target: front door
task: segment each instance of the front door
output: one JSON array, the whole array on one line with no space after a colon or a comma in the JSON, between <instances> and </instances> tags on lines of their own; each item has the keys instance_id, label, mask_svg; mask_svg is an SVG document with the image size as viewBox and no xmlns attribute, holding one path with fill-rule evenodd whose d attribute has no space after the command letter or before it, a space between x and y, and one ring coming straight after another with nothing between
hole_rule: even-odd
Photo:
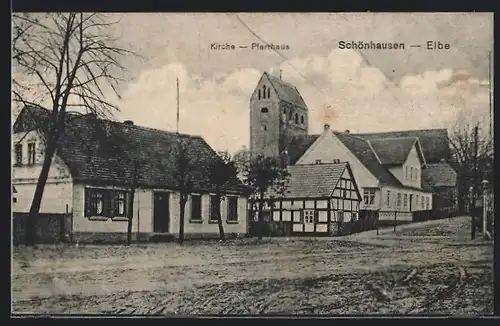
<instances>
[{"instance_id":1,"label":"front door","mask_svg":"<svg viewBox=\"0 0 500 326\"><path fill-rule=\"evenodd\" d=\"M153 232L162 233L169 233L169 192L154 192L153 215Z\"/></svg>"}]
</instances>

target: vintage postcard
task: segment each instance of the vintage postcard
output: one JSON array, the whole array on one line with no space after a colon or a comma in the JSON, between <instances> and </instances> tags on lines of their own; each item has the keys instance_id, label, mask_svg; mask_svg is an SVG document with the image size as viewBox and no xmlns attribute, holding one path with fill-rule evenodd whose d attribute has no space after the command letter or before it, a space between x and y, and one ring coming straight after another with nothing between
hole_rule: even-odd
<instances>
[{"instance_id":1,"label":"vintage postcard","mask_svg":"<svg viewBox=\"0 0 500 326\"><path fill-rule=\"evenodd\" d=\"M75 315L247 316L430 315L494 315L493 42L493 13L14 13L12 18L12 234L11 307L13 316L62 314Z\"/></svg>"}]
</instances>

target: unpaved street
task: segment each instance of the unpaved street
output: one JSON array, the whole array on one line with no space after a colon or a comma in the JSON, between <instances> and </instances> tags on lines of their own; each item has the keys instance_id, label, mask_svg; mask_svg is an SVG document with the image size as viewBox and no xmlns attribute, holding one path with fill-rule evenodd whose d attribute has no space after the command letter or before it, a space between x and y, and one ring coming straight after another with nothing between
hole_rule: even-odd
<instances>
[{"instance_id":1,"label":"unpaved street","mask_svg":"<svg viewBox=\"0 0 500 326\"><path fill-rule=\"evenodd\" d=\"M392 229L381 230L379 235L371 231L342 238L302 239L250 239L230 241L224 244L203 242L187 244L182 247L175 244L124 247L118 246L42 247L34 250L21 247L14 249L12 280L13 312L36 313L203 314L352 314L356 313L439 314L493 314L493 244L481 240L469 241L467 219L457 218L452 220L435 221L401 227L394 233Z\"/></svg>"}]
</instances>

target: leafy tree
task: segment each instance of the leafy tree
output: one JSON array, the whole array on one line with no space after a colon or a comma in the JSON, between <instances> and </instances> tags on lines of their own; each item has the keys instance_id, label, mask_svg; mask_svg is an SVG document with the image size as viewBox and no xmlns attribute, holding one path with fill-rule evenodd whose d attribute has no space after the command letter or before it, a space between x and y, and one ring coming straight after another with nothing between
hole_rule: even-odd
<instances>
[{"instance_id":1,"label":"leafy tree","mask_svg":"<svg viewBox=\"0 0 500 326\"><path fill-rule=\"evenodd\" d=\"M272 193L276 193L279 195L284 193L290 175L286 169L282 167L279 161L272 157L266 157L262 155L257 155L249 159L250 160L247 165L248 167L244 177L244 184L248 187L250 197L253 203L257 205L258 215L258 238L262 240L263 218L263 209L267 194Z\"/></svg>"},{"instance_id":2,"label":"leafy tree","mask_svg":"<svg viewBox=\"0 0 500 326\"><path fill-rule=\"evenodd\" d=\"M220 238L223 242L225 239L224 229L221 214L220 207L224 194L228 187L235 187L238 185L237 176L238 172L236 164L231 155L231 154L226 151L219 151L215 157L210 162L208 169L208 183L211 184L214 190L214 199L217 204L215 205L216 209L216 215L218 223Z\"/></svg>"}]
</instances>

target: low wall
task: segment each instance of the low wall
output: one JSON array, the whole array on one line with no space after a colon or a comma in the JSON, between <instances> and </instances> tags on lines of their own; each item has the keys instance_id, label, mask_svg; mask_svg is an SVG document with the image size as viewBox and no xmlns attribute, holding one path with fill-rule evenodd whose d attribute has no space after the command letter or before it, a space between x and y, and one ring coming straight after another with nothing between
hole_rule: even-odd
<instances>
[{"instance_id":1,"label":"low wall","mask_svg":"<svg viewBox=\"0 0 500 326\"><path fill-rule=\"evenodd\" d=\"M36 218L37 219L36 228L36 243L48 243L71 242L71 214L39 213ZM26 224L28 220L29 213L19 212L14 212L12 220L12 239L14 245L25 244L26 242Z\"/></svg>"},{"instance_id":2,"label":"low wall","mask_svg":"<svg viewBox=\"0 0 500 326\"><path fill-rule=\"evenodd\" d=\"M73 235L73 241L83 244L123 244L127 242L127 232L75 232ZM132 242L137 243L146 243L169 242L175 241L179 238L177 234L159 234L138 232L133 232L131 235ZM219 233L185 233L184 238L186 241L193 240L210 240L219 239ZM225 236L226 239L242 238L246 234L226 233Z\"/></svg>"}]
</instances>

